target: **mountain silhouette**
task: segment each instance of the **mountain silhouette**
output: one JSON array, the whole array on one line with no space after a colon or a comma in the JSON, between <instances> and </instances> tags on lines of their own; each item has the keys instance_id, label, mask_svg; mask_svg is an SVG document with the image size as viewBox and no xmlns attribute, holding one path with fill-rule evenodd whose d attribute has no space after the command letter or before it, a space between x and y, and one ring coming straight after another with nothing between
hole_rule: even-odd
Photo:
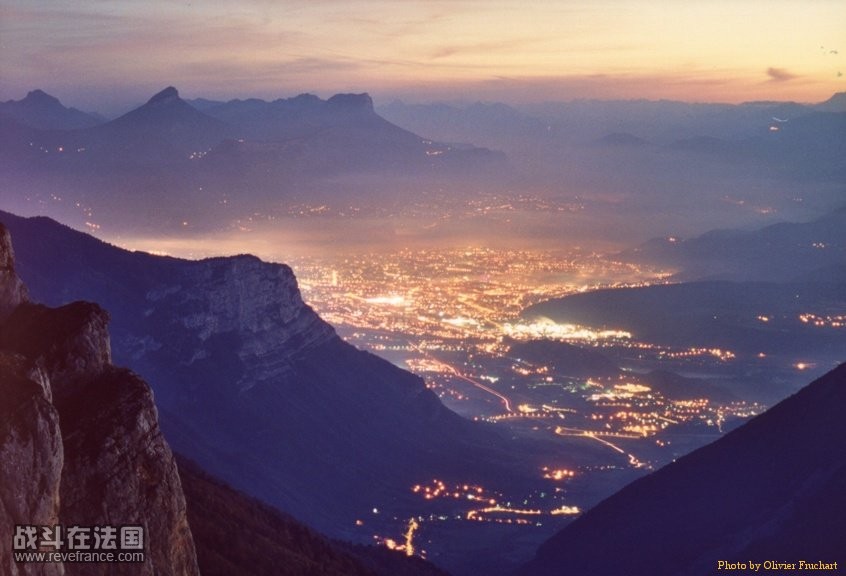
<instances>
[{"instance_id":1,"label":"mountain silhouette","mask_svg":"<svg viewBox=\"0 0 846 576\"><path fill-rule=\"evenodd\" d=\"M484 149L454 147L429 141L386 120L375 112L371 96L364 94L338 94L324 100L309 94L267 102L258 99L238 100L204 106L205 112L237 128L238 142L226 142L209 158L215 165L227 168L234 166L246 171L254 170L253 165L268 166L261 158L274 158L273 173L283 176L311 173L324 175L345 172L361 172L386 171L394 173L426 171L435 167L452 169L473 167L479 163L501 161L501 156Z\"/></svg>"},{"instance_id":2,"label":"mountain silhouette","mask_svg":"<svg viewBox=\"0 0 846 576\"><path fill-rule=\"evenodd\" d=\"M172 163L187 160L192 153L204 153L221 140L231 135L231 128L224 123L199 112L179 96L178 91L171 86L153 96L143 105L111 121L77 135L82 147L86 148L87 154L79 157L105 159L110 163L138 165Z\"/></svg>"},{"instance_id":3,"label":"mountain silhouette","mask_svg":"<svg viewBox=\"0 0 846 576\"><path fill-rule=\"evenodd\" d=\"M839 92L834 94L831 98L826 101L816 105L815 109L822 112L846 112L846 92Z\"/></svg>"},{"instance_id":4,"label":"mountain silhouette","mask_svg":"<svg viewBox=\"0 0 846 576\"><path fill-rule=\"evenodd\" d=\"M100 118L73 108L66 107L56 98L39 89L30 91L22 100L17 101L11 100L0 103L0 117L8 118L35 129L46 130L67 130L92 127L103 122Z\"/></svg>"},{"instance_id":5,"label":"mountain silhouette","mask_svg":"<svg viewBox=\"0 0 846 576\"><path fill-rule=\"evenodd\" d=\"M351 175L360 183L340 192L365 202L377 202L379 194L395 197L398 189L408 201L420 191L442 186L444 179L481 177L490 182L506 166L504 155L488 149L432 142L402 129L376 114L369 94L338 94L325 101L311 94L268 102L255 99L219 103L196 101L202 112L180 97L175 87L166 87L142 105L120 117L91 127L68 130L41 130L10 116L0 114L0 169L7 179L10 199L22 202L43 201L60 208L85 204L96 208L99 217L126 230L140 226L160 230L176 228L188 219L196 227L208 228L261 213L279 215L281 203L339 200L337 177ZM58 197L66 201L61 207L53 204ZM62 220L74 217L63 213Z\"/></svg>"},{"instance_id":6,"label":"mountain silhouette","mask_svg":"<svg viewBox=\"0 0 846 576\"><path fill-rule=\"evenodd\" d=\"M680 270L674 277L680 280L731 280L738 281L761 280L788 282L826 276L830 279L837 278L834 274L817 274L822 270L830 271L837 267L846 267L846 208L840 208L808 222L782 222L754 230L725 229L712 231L689 239L665 238L653 239L636 249L624 252L625 258Z\"/></svg>"}]
</instances>

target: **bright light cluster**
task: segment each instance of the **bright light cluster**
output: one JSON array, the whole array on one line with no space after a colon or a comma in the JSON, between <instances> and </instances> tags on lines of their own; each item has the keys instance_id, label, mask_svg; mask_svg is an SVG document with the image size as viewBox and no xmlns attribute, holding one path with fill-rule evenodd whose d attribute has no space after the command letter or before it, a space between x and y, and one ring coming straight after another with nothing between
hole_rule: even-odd
<instances>
[{"instance_id":1,"label":"bright light cluster","mask_svg":"<svg viewBox=\"0 0 846 576\"><path fill-rule=\"evenodd\" d=\"M817 327L846 328L846 315L819 315L811 313L804 313L799 315L799 318L802 323Z\"/></svg>"},{"instance_id":2,"label":"bright light cluster","mask_svg":"<svg viewBox=\"0 0 846 576\"><path fill-rule=\"evenodd\" d=\"M503 331L506 336L517 339L531 339L542 338L556 340L580 340L591 341L615 339L632 339L632 333L621 330L597 330L571 323L557 323L547 318L543 318L527 324L523 323L515 324L507 323L503 325Z\"/></svg>"},{"instance_id":3,"label":"bright light cluster","mask_svg":"<svg viewBox=\"0 0 846 576\"><path fill-rule=\"evenodd\" d=\"M543 478L552 480L559 481L570 479L574 477L576 473L572 470L566 469L552 469L548 467L542 467L543 474Z\"/></svg>"}]
</instances>

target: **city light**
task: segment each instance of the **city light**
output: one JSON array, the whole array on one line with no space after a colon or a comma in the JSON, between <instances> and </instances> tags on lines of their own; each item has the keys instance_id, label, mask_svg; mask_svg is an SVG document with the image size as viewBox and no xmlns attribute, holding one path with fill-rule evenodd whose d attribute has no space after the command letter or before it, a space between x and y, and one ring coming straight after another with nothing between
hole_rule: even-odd
<instances>
[{"instance_id":1,"label":"city light","mask_svg":"<svg viewBox=\"0 0 846 576\"><path fill-rule=\"evenodd\" d=\"M530 323L504 324L503 333L507 336L518 339L533 339L544 338L554 340L583 340L590 341L614 339L632 339L632 333L621 330L596 330L575 324L567 323L561 324L545 318Z\"/></svg>"}]
</instances>

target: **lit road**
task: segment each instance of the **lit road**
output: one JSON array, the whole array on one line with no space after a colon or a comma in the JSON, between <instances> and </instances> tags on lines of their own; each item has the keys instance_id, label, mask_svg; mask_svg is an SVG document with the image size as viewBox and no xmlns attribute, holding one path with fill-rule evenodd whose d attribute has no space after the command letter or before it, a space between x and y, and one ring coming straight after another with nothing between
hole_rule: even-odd
<instances>
[{"instance_id":1,"label":"lit road","mask_svg":"<svg viewBox=\"0 0 846 576\"><path fill-rule=\"evenodd\" d=\"M639 435L616 432L583 430L579 429L560 427L560 426L556 428L556 434L563 436L580 436L603 437L630 439L638 440L643 438L643 436Z\"/></svg>"},{"instance_id":2,"label":"lit road","mask_svg":"<svg viewBox=\"0 0 846 576\"><path fill-rule=\"evenodd\" d=\"M413 343L408 343L422 354L429 358L432 362L436 363L444 368L455 377L471 384L481 390L496 397L502 402L505 409L509 414L513 412L510 399L499 392L489 387L482 383L463 375L458 369L436 358Z\"/></svg>"},{"instance_id":3,"label":"lit road","mask_svg":"<svg viewBox=\"0 0 846 576\"><path fill-rule=\"evenodd\" d=\"M577 431L560 427L556 427L555 433L562 436L568 436L585 437L590 438L599 442L619 453L627 456L629 460L629 464L635 468L640 468L648 466L647 464L642 462L635 456L609 441L599 437L598 433L586 430L582 431ZM621 435L614 435L618 437L628 437Z\"/></svg>"}]
</instances>

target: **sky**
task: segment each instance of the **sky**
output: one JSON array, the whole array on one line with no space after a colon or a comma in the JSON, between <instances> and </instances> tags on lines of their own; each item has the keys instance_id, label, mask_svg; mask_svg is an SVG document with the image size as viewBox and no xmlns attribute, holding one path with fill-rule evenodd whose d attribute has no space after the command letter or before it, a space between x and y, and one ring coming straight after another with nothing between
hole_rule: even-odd
<instances>
[{"instance_id":1,"label":"sky","mask_svg":"<svg viewBox=\"0 0 846 576\"><path fill-rule=\"evenodd\" d=\"M136 106L167 85L175 85L184 97L274 99L309 92L325 97L340 92L369 92L379 104L397 98L412 102L469 99L513 103L581 99L672 99L688 101L740 102L754 100L821 101L846 88L846 3L841 0L591 0L103 0L0 0L0 100L21 99L30 89L41 88L71 106L104 113Z\"/></svg>"}]
</instances>

